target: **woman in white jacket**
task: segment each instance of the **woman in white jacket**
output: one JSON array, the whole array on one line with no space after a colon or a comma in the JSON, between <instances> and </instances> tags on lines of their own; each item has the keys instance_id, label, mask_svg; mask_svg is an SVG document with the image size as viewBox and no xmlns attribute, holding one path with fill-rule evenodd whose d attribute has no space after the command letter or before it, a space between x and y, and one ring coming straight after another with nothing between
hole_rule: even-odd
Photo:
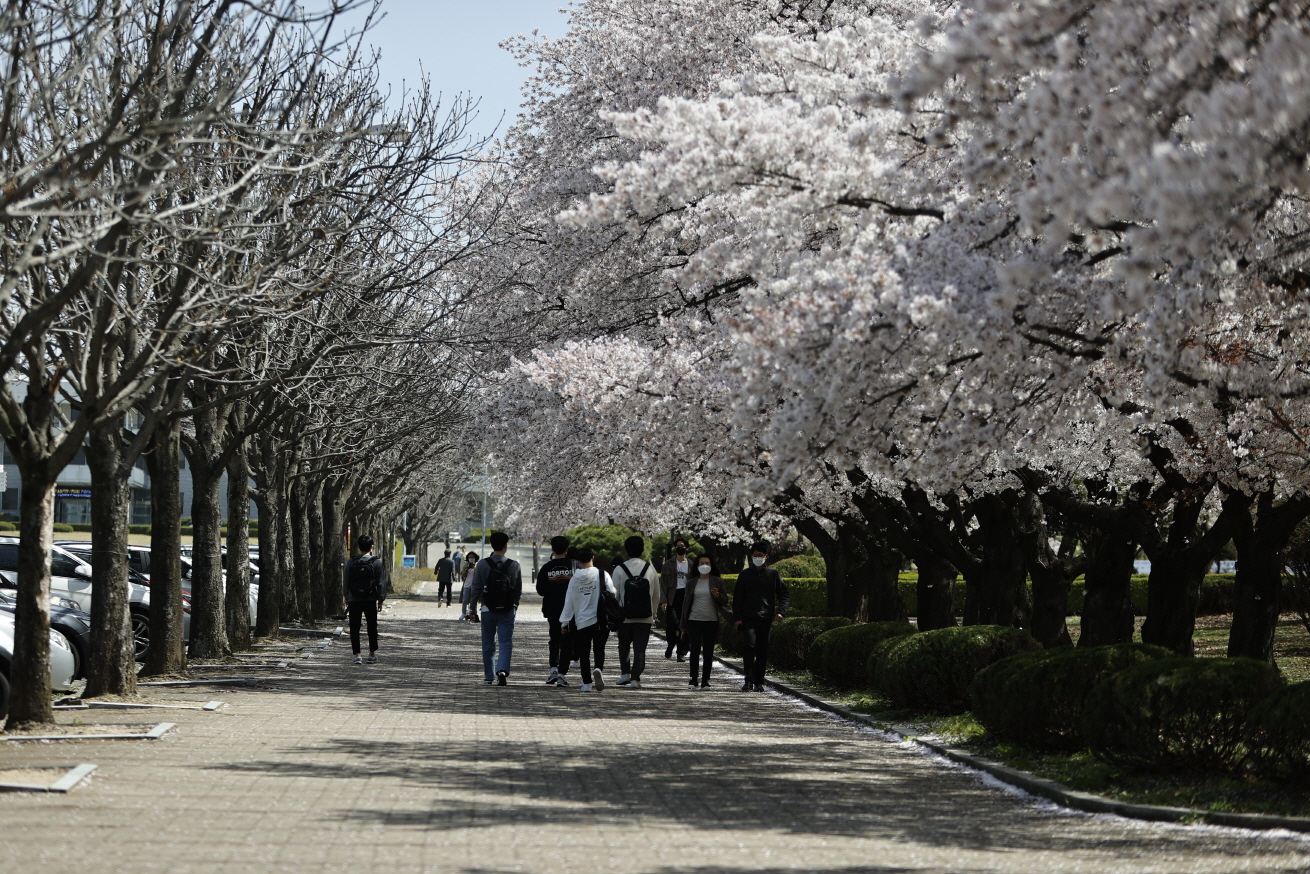
<instances>
[{"instance_id":1,"label":"woman in white jacket","mask_svg":"<svg viewBox=\"0 0 1310 874\"><path fill-rule=\"evenodd\" d=\"M579 659L583 681L581 691L603 691L604 683L601 667L591 668L591 656L594 643L600 633L608 634L608 628L599 621L602 608L601 589L602 584L613 595L615 591L609 575L594 566L594 552L586 547L577 550L575 558L580 564L569 583L559 621L563 630L573 636L571 643L573 653Z\"/></svg>"}]
</instances>

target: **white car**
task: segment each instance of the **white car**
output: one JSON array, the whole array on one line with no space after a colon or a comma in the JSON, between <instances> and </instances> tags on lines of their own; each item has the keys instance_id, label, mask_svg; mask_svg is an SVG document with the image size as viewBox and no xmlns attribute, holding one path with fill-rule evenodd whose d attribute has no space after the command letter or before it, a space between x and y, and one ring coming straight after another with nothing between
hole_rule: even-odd
<instances>
[{"instance_id":1,"label":"white car","mask_svg":"<svg viewBox=\"0 0 1310 874\"><path fill-rule=\"evenodd\" d=\"M71 689L76 666L75 656L66 638L51 628L50 635L50 668L51 688L56 691L67 691ZM0 718L4 718L8 712L10 690L9 685L10 666L13 658L15 624L13 615L0 610Z\"/></svg>"}]
</instances>

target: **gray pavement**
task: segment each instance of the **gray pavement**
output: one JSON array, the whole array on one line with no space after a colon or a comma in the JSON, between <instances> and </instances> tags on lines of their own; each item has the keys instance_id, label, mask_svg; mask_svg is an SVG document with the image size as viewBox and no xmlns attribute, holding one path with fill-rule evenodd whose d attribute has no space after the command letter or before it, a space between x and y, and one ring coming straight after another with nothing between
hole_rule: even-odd
<instances>
[{"instance_id":1,"label":"gray pavement","mask_svg":"<svg viewBox=\"0 0 1310 874\"><path fill-rule=\"evenodd\" d=\"M296 665L295 676L258 690L193 693L202 699L221 697L231 705L220 712L159 711L180 727L160 741L0 745L0 769L95 761L101 768L90 784L66 796L0 794L0 863L12 872L467 872L666 872L672 874L803 871L830 874L901 874L905 872L1177 872L1285 872L1310 870L1310 843L1300 838L1197 827L1169 826L1063 812L984 784L976 776L774 695L741 695L730 674L716 668L717 690L696 693L685 688L684 666L664 660L656 643L645 689L587 694L545 686L545 623L523 621L516 636L515 670L508 688L483 686L476 627L453 621L455 610L423 597L398 604L383 616L381 664L356 668L341 644ZM139 713L78 713L83 722L145 722ZM617 658L611 641L608 677L615 679ZM524 604L523 619L539 618L535 605Z\"/></svg>"}]
</instances>

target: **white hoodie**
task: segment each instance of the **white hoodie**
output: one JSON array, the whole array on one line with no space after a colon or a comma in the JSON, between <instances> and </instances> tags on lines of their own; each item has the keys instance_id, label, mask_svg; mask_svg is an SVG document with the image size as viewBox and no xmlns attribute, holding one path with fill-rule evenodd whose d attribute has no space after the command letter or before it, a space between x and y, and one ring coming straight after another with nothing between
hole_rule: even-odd
<instances>
[{"instance_id":1,"label":"white hoodie","mask_svg":"<svg viewBox=\"0 0 1310 874\"><path fill-rule=\"evenodd\" d=\"M609 575L594 567L577 569L569 583L559 621L563 624L572 620L579 630L596 624L600 605L599 581L603 579L605 587L614 595L615 590Z\"/></svg>"}]
</instances>

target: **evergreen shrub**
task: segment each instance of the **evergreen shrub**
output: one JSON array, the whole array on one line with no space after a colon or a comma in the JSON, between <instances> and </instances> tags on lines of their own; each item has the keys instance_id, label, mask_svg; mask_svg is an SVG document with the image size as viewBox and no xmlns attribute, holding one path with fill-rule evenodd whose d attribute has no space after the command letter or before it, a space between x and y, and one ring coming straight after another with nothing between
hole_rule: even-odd
<instances>
[{"instance_id":1,"label":"evergreen shrub","mask_svg":"<svg viewBox=\"0 0 1310 874\"><path fill-rule=\"evenodd\" d=\"M724 653L736 656L742 655L744 651L741 636L736 630L733 624L720 616L720 630L716 645L718 650Z\"/></svg>"},{"instance_id":2,"label":"evergreen shrub","mask_svg":"<svg viewBox=\"0 0 1310 874\"><path fill-rule=\"evenodd\" d=\"M1310 681L1283 687L1251 709L1246 721L1246 740L1248 748L1248 760L1254 771L1262 776L1277 780L1310 782Z\"/></svg>"},{"instance_id":3,"label":"evergreen shrub","mask_svg":"<svg viewBox=\"0 0 1310 874\"><path fill-rule=\"evenodd\" d=\"M827 611L827 582L825 578L790 579L783 577L788 587L791 606L787 615L792 616L823 616ZM720 576L726 591L730 597L734 591L738 576L734 574Z\"/></svg>"},{"instance_id":4,"label":"evergreen shrub","mask_svg":"<svg viewBox=\"0 0 1310 874\"><path fill-rule=\"evenodd\" d=\"M888 639L915 634L916 628L910 623L893 621L850 625L829 630L815 637L806 656L806 664L811 673L837 687L863 687L869 684L867 669L869 656L876 647Z\"/></svg>"},{"instance_id":5,"label":"evergreen shrub","mask_svg":"<svg viewBox=\"0 0 1310 874\"><path fill-rule=\"evenodd\" d=\"M129 534L148 535L152 534L152 526L147 524L145 525L129 525Z\"/></svg>"},{"instance_id":6,"label":"evergreen shrub","mask_svg":"<svg viewBox=\"0 0 1310 874\"><path fill-rule=\"evenodd\" d=\"M1113 674L1144 662L1171 658L1175 654L1162 647L1132 643L1078 649L1064 648L1040 654L1030 653L1013 656L981 671L971 689L973 713L991 732L1003 738L1036 747L1066 750L1080 750L1086 746L1081 733L1084 700L1094 687Z\"/></svg>"},{"instance_id":7,"label":"evergreen shrub","mask_svg":"<svg viewBox=\"0 0 1310 874\"><path fill-rule=\"evenodd\" d=\"M1111 675L1091 690L1084 703L1081 733L1096 756L1120 765L1153 769L1197 768L1231 770L1244 758L1245 723L1252 708L1279 690L1281 679L1276 668L1264 662L1247 658L1202 659L1174 658L1146 662Z\"/></svg>"},{"instance_id":8,"label":"evergreen shrub","mask_svg":"<svg viewBox=\"0 0 1310 874\"><path fill-rule=\"evenodd\" d=\"M73 533L76 529L72 524L66 523L55 523L52 527L53 531L59 533Z\"/></svg>"},{"instance_id":9,"label":"evergreen shrub","mask_svg":"<svg viewBox=\"0 0 1310 874\"><path fill-rule=\"evenodd\" d=\"M852 625L851 620L844 617L794 617L774 623L771 633L769 652L770 664L780 670L801 670L806 668L806 657L813 641L821 634L832 629Z\"/></svg>"},{"instance_id":10,"label":"evergreen shrub","mask_svg":"<svg viewBox=\"0 0 1310 874\"><path fill-rule=\"evenodd\" d=\"M18 531L18 525L13 522L2 520L0 520L0 531L8 532Z\"/></svg>"},{"instance_id":11,"label":"evergreen shrub","mask_svg":"<svg viewBox=\"0 0 1310 874\"><path fill-rule=\"evenodd\" d=\"M771 566L779 572L785 579L798 578L826 578L826 562L821 556L801 554L775 562Z\"/></svg>"},{"instance_id":12,"label":"evergreen shrub","mask_svg":"<svg viewBox=\"0 0 1310 874\"><path fill-rule=\"evenodd\" d=\"M970 687L980 670L1005 658L1023 652L1040 650L1040 645L1027 631L1003 626L965 626L923 632L904 639L886 651L876 663L873 685L887 696L896 707L947 713L962 712L968 708Z\"/></svg>"}]
</instances>

